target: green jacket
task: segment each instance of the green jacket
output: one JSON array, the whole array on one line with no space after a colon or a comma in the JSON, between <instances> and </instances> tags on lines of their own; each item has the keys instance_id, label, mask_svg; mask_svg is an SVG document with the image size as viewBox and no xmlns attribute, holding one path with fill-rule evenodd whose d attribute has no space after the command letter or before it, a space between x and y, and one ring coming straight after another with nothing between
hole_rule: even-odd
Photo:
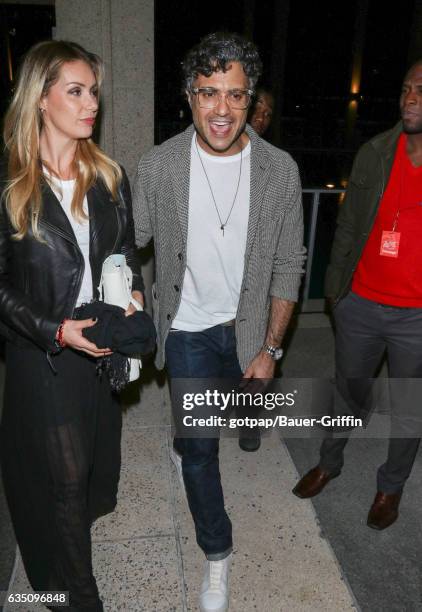
<instances>
[{"instance_id":1,"label":"green jacket","mask_svg":"<svg viewBox=\"0 0 422 612\"><path fill-rule=\"evenodd\" d=\"M402 125L400 121L394 128L375 137L361 147L355 158L345 199L338 216L337 227L325 280L325 295L337 301L346 295L350 289L353 275L361 256L376 217L381 199L386 188L393 164L396 149L399 137L402 131Z\"/></svg>"}]
</instances>

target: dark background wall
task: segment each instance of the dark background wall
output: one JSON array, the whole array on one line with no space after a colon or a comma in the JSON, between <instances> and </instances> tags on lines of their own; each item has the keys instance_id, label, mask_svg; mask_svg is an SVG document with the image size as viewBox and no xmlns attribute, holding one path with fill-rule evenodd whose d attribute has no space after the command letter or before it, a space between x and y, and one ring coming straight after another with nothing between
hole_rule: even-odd
<instances>
[{"instance_id":1,"label":"dark background wall","mask_svg":"<svg viewBox=\"0 0 422 612\"><path fill-rule=\"evenodd\" d=\"M246 34L257 43L264 63L263 82L270 85L276 93L277 107L270 139L290 152L299 164L304 186L320 186L330 183L340 186L347 178L354 154L361 143L373 135L393 125L398 118L398 99L401 81L409 62L422 54L420 27L420 0L402 0L401 4L367 0L348 2L326 0L316 3L305 0L272 0L261 2L253 0L233 0L220 8L186 0L175 2L156 0L156 141L161 142L188 123L190 114L181 92L181 62L186 51L204 35L215 30L231 30ZM361 61L361 77L357 95L351 92L352 70ZM357 106L351 119L348 112L352 99Z\"/></svg>"},{"instance_id":2,"label":"dark background wall","mask_svg":"<svg viewBox=\"0 0 422 612\"><path fill-rule=\"evenodd\" d=\"M258 46L264 63L263 82L274 89L276 96L276 111L269 140L289 151L298 162L305 187L322 186L328 183L341 187L347 180L353 157L359 145L373 135L391 126L398 118L397 102L402 78L408 64L422 54L422 0L404 0L400 3L386 3L379 0L358 0L354 2L290 0L232 0L221 6L208 5L191 0L155 0L155 89L155 139L158 143L182 129L190 121L190 113L181 91L181 62L186 51L205 34L221 29L241 32L253 39ZM30 46L39 40L50 38L55 22L54 2L30 4L12 3L0 0L0 113L2 117L13 88L13 82L21 57ZM353 94L351 88L353 68L361 62L358 91ZM351 101L356 106L350 114Z\"/></svg>"}]
</instances>

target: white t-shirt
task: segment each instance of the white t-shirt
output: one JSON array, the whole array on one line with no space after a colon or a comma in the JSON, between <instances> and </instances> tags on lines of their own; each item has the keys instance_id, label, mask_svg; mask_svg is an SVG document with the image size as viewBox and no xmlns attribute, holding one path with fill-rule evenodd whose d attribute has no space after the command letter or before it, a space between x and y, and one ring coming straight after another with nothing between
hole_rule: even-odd
<instances>
[{"instance_id":1,"label":"white t-shirt","mask_svg":"<svg viewBox=\"0 0 422 612\"><path fill-rule=\"evenodd\" d=\"M180 306L173 322L174 328L186 331L200 331L235 318L238 305L243 275L249 213L250 189L250 141L242 152L242 164L240 181L237 197L223 233L207 179L198 154L200 155L208 177L220 215L222 223L226 223L233 201L238 183L241 158L241 153L231 156L219 156L206 153L200 146L196 147L196 134L194 134L191 149L188 234L187 239L187 265L183 283Z\"/></svg>"},{"instance_id":2,"label":"white t-shirt","mask_svg":"<svg viewBox=\"0 0 422 612\"><path fill-rule=\"evenodd\" d=\"M93 296L92 285L92 276L89 258L90 234L89 219L85 219L80 221L76 220L71 213L71 204L76 183L76 179L68 180L62 180L48 174L48 171L44 170L49 178L51 187L59 201L70 223L76 238L77 243L80 249L84 259L84 273L76 306L92 301ZM88 206L87 197L85 196L83 202L83 210L88 216Z\"/></svg>"}]
</instances>

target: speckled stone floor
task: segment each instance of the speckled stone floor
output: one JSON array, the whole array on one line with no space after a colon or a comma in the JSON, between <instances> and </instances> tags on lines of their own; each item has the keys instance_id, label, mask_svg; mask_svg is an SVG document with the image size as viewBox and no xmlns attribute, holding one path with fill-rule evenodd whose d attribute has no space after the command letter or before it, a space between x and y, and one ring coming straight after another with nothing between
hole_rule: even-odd
<instances>
[{"instance_id":1,"label":"speckled stone floor","mask_svg":"<svg viewBox=\"0 0 422 612\"><path fill-rule=\"evenodd\" d=\"M118 507L114 513L98 521L93 528L93 561L95 573L106 611L155 612L192 612L198 610L198 596L204 558L195 541L193 525L186 501L169 458L170 430L168 387L160 388L154 383L142 388L140 400L128 408L125 415L122 445L122 470ZM284 445L274 435L263 439L261 449L256 453L243 453L235 440L226 438L221 441L221 470L227 508L233 523L235 544L231 574L231 612L336 612L354 609L354 601L327 540L321 537L319 525L311 503L298 500L290 492L297 478L297 472ZM27 579L18 558L11 587L15 592L29 591ZM45 609L43 607L4 607L7 612Z\"/></svg>"}]
</instances>

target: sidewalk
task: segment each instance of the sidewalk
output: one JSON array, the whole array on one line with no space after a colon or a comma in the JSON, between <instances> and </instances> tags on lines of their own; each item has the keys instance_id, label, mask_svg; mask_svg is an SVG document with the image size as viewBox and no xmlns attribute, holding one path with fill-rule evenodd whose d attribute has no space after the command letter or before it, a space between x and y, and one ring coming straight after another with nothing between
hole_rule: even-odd
<instances>
[{"instance_id":1,"label":"sidewalk","mask_svg":"<svg viewBox=\"0 0 422 612\"><path fill-rule=\"evenodd\" d=\"M139 403L131 406L125 414L122 447L122 470L118 507L115 513L98 521L93 529L93 559L95 573L106 611L173 612L196 611L204 557L196 543L191 517L168 453L170 440L168 391L166 386L160 388L154 383L143 388ZM297 499L290 492L297 479L297 471L283 443L275 435L264 439L258 453L243 453L234 439L223 439L221 445L221 469L227 509L233 522L235 543L231 576L231 612L335 612L355 609L353 599L343 579L337 562L327 541L321 537L320 530L312 504ZM18 560L12 585L13 592L30 591L21 564ZM4 607L8 611L45 610L40 606Z\"/></svg>"}]
</instances>

